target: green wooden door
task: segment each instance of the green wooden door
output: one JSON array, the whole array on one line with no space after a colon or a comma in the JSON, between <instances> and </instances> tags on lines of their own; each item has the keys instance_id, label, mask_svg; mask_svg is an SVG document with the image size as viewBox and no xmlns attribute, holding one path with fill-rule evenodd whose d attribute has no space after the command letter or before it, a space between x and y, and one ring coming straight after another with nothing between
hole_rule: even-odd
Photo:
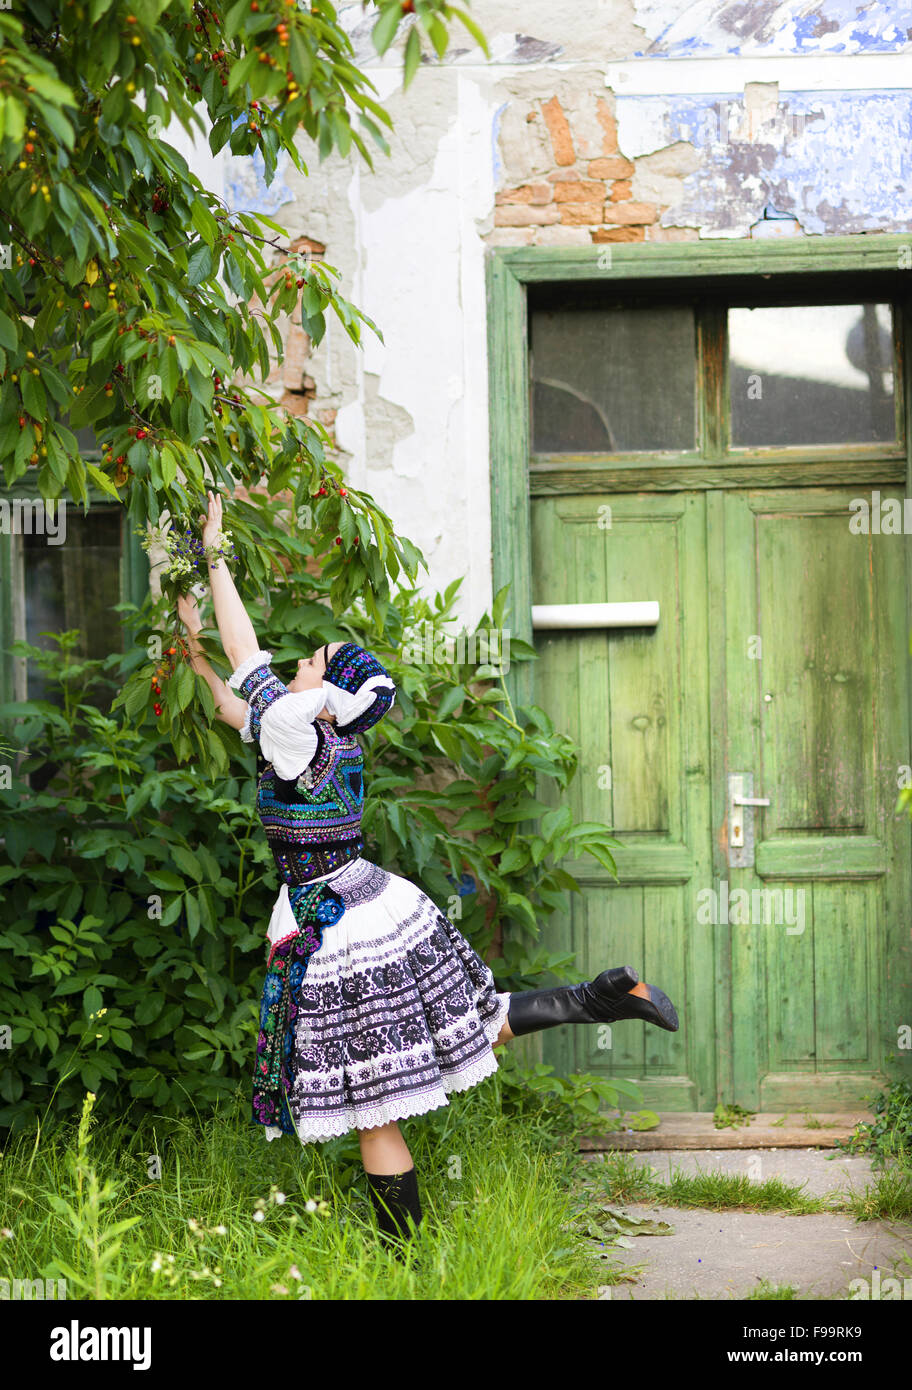
<instances>
[{"instance_id":1,"label":"green wooden door","mask_svg":"<svg viewBox=\"0 0 912 1390\"><path fill-rule=\"evenodd\" d=\"M716 805L714 819L728 892L726 975L730 968L732 1033L730 1088L741 1103L764 1110L805 1106L833 1109L860 1104L892 1050L909 1005L903 944L912 914L909 821L894 818L898 768L908 761L908 637L905 613L905 541L902 535L855 534L849 526L857 488L789 488L709 494L709 530L720 537L724 665L722 746L730 773L753 773L753 795L770 803L753 809L754 851L727 847L738 809ZM881 497L902 499L902 489L883 487Z\"/></svg>"},{"instance_id":2,"label":"green wooden door","mask_svg":"<svg viewBox=\"0 0 912 1390\"><path fill-rule=\"evenodd\" d=\"M912 839L908 820L894 819L898 767L909 760L905 617L905 546L902 537L851 534L849 503L857 488L732 489L539 496L531 500L533 604L659 600L661 618L655 629L538 631L535 697L583 750L569 797L576 817L609 823L625 848L617 851L618 883L591 861L568 862L584 890L548 932L555 945L572 949L589 977L609 966L631 963L674 998L683 1022L677 1035L631 1022L604 1029L560 1029L542 1034L542 1056L558 1068L640 1079L648 1105L664 1109L708 1109L722 1099L753 1109L858 1105L875 1084L903 1018ZM771 802L753 809L754 848L731 848L730 775L752 778L741 791Z\"/></svg>"}]
</instances>

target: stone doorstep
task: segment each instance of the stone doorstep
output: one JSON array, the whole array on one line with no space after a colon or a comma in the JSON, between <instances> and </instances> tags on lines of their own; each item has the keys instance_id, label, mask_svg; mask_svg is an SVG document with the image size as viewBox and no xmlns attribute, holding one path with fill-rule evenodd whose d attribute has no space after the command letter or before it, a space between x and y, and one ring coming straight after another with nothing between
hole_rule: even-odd
<instances>
[{"instance_id":1,"label":"stone doorstep","mask_svg":"<svg viewBox=\"0 0 912 1390\"><path fill-rule=\"evenodd\" d=\"M651 1131L620 1132L597 1137L581 1137L578 1149L583 1152L600 1152L612 1150L723 1149L800 1148L833 1148L837 1139L846 1141L860 1122L873 1123L876 1117L872 1111L830 1112L810 1110L809 1115L820 1122L822 1128L808 1127L804 1111L758 1113L747 1123L721 1129L714 1127L713 1112L660 1112L660 1125ZM774 1124L784 1118L784 1124Z\"/></svg>"}]
</instances>

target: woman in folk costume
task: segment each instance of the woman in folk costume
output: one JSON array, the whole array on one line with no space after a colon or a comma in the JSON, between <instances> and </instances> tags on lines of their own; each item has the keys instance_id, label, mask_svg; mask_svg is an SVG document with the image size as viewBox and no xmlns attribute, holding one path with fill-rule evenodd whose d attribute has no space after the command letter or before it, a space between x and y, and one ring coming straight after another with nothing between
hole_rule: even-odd
<instances>
[{"instance_id":1,"label":"woman in folk costume","mask_svg":"<svg viewBox=\"0 0 912 1390\"><path fill-rule=\"evenodd\" d=\"M396 1121L446 1105L448 1093L470 1088L498 1069L493 1047L523 1034L565 1023L597 1023L636 1018L675 1032L679 1018L663 991L641 982L631 966L603 971L592 983L499 994L491 971L456 927L415 884L362 858L363 759L356 736L387 715L395 700L395 684L375 656L354 643L331 643L299 662L294 679L284 684L270 667L271 653L262 650L225 564L209 561L209 577L218 631L233 674L224 683L201 655L196 635L202 625L193 599L179 600L194 667L210 684L219 718L241 731L242 740L257 743L257 806L282 884L268 928L269 949L254 1072L253 1115L269 1139L292 1133L305 1144L356 1131L381 1238L399 1252L423 1219L414 1164ZM202 541L210 546L221 529L221 500L210 494Z\"/></svg>"}]
</instances>

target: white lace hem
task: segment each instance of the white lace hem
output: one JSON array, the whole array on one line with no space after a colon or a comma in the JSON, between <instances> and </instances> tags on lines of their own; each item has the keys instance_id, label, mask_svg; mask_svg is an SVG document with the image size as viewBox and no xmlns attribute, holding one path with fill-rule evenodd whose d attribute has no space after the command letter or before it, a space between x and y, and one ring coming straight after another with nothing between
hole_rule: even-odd
<instances>
[{"instance_id":1,"label":"white lace hem","mask_svg":"<svg viewBox=\"0 0 912 1390\"><path fill-rule=\"evenodd\" d=\"M405 1096L364 1112L369 1124L360 1117L357 1125L341 1117L309 1122L307 1136L297 1135L302 1144L340 1137L356 1128L367 1129L381 1126L390 1122L427 1113L448 1104L446 1094L462 1092L476 1085L497 1071L499 1064L493 1050L466 1068L448 1076L441 1075L441 1089L434 1095ZM499 1005L497 1014L483 1026L487 1040L493 1045L506 1020L511 996L506 993L497 996ZM264 1126L267 1141L280 1137L283 1132L279 1127Z\"/></svg>"}]
</instances>

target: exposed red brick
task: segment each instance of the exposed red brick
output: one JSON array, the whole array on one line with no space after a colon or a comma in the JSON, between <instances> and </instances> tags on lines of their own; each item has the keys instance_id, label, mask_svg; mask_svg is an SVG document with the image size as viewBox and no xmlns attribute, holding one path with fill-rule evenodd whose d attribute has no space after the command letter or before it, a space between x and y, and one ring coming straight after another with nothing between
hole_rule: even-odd
<instances>
[{"instance_id":1,"label":"exposed red brick","mask_svg":"<svg viewBox=\"0 0 912 1390\"><path fill-rule=\"evenodd\" d=\"M569 124L558 99L556 96L542 105L542 112L549 132L556 163L565 166L575 163L575 156Z\"/></svg>"},{"instance_id":2,"label":"exposed red brick","mask_svg":"<svg viewBox=\"0 0 912 1390\"><path fill-rule=\"evenodd\" d=\"M300 325L292 323L289 328L285 340L285 354L282 369L282 381L287 390L301 391L305 368L310 359L311 339Z\"/></svg>"},{"instance_id":3,"label":"exposed red brick","mask_svg":"<svg viewBox=\"0 0 912 1390\"><path fill-rule=\"evenodd\" d=\"M514 227L523 227L533 225L546 225L560 220L558 208L553 205L538 207L517 204L496 207L494 218L495 226Z\"/></svg>"},{"instance_id":4,"label":"exposed red brick","mask_svg":"<svg viewBox=\"0 0 912 1390\"><path fill-rule=\"evenodd\" d=\"M622 156L613 157L605 157L590 161L588 167L588 174L591 178L606 179L623 179L630 178L634 172L634 164Z\"/></svg>"},{"instance_id":5,"label":"exposed red brick","mask_svg":"<svg viewBox=\"0 0 912 1390\"><path fill-rule=\"evenodd\" d=\"M326 245L306 236L301 236L292 241L289 245L288 250L289 254L293 254L302 252L309 253L314 259L319 258L325 255Z\"/></svg>"},{"instance_id":6,"label":"exposed red brick","mask_svg":"<svg viewBox=\"0 0 912 1390\"><path fill-rule=\"evenodd\" d=\"M532 226L521 227L515 226L500 226L494 228L487 234L485 239L488 245L509 247L513 246L532 245L538 228Z\"/></svg>"},{"instance_id":7,"label":"exposed red brick","mask_svg":"<svg viewBox=\"0 0 912 1390\"><path fill-rule=\"evenodd\" d=\"M618 242L636 242L645 240L645 226L612 227L601 227L593 230L592 239L595 243Z\"/></svg>"},{"instance_id":8,"label":"exposed red brick","mask_svg":"<svg viewBox=\"0 0 912 1390\"><path fill-rule=\"evenodd\" d=\"M576 203L587 202L604 201L606 192L604 182L587 181L560 181L553 185L553 194L556 202L572 202Z\"/></svg>"},{"instance_id":9,"label":"exposed red brick","mask_svg":"<svg viewBox=\"0 0 912 1390\"><path fill-rule=\"evenodd\" d=\"M602 149L605 155L611 155L618 151L617 123L614 115L604 98L599 97L597 101L597 118L602 126L605 133L603 139Z\"/></svg>"},{"instance_id":10,"label":"exposed red brick","mask_svg":"<svg viewBox=\"0 0 912 1390\"><path fill-rule=\"evenodd\" d=\"M593 202L575 203L571 202L560 204L560 222L566 225L579 226L590 226L600 224L603 220L602 214L603 206L602 202Z\"/></svg>"},{"instance_id":11,"label":"exposed red brick","mask_svg":"<svg viewBox=\"0 0 912 1390\"><path fill-rule=\"evenodd\" d=\"M501 192L496 195L497 204L510 203L529 203L538 205L550 202L553 196L553 189L548 183L524 184L514 189Z\"/></svg>"},{"instance_id":12,"label":"exposed red brick","mask_svg":"<svg viewBox=\"0 0 912 1390\"><path fill-rule=\"evenodd\" d=\"M278 404L290 414L297 417L306 417L309 412L310 396L298 391L290 391L286 390Z\"/></svg>"},{"instance_id":13,"label":"exposed red brick","mask_svg":"<svg viewBox=\"0 0 912 1390\"><path fill-rule=\"evenodd\" d=\"M638 224L649 224L656 221L658 215L657 208L653 205L639 202L613 203L608 202L605 206L604 222L611 224L631 225Z\"/></svg>"}]
</instances>

